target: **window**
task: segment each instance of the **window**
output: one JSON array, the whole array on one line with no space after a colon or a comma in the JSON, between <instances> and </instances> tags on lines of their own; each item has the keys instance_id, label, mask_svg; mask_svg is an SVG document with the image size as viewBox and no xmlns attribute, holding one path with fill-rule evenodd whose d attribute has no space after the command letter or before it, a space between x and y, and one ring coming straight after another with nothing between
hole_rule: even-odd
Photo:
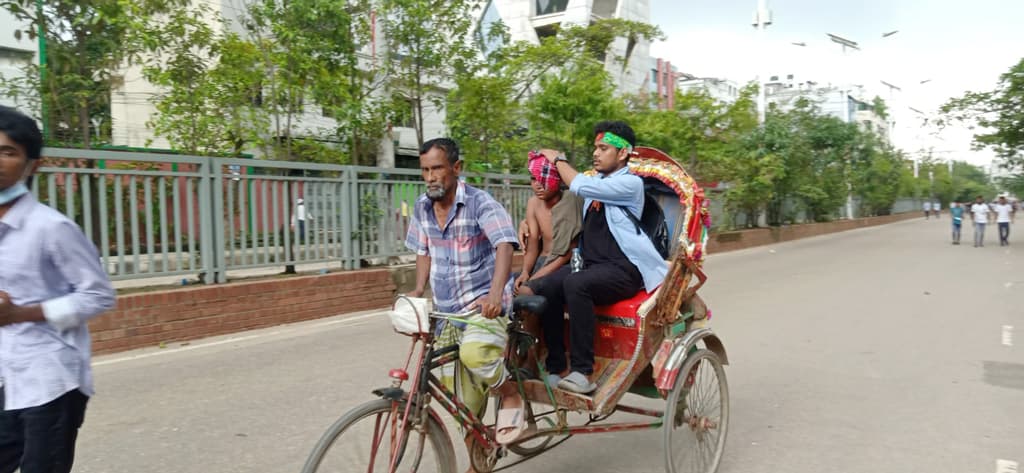
<instances>
[{"instance_id":1,"label":"window","mask_svg":"<svg viewBox=\"0 0 1024 473\"><path fill-rule=\"evenodd\" d=\"M593 14L601 18L611 18L615 16L618 0L594 0L593 5Z\"/></svg>"},{"instance_id":2,"label":"window","mask_svg":"<svg viewBox=\"0 0 1024 473\"><path fill-rule=\"evenodd\" d=\"M554 37L557 33L557 24L550 24L534 28L538 37L538 41L548 37Z\"/></svg>"},{"instance_id":3,"label":"window","mask_svg":"<svg viewBox=\"0 0 1024 473\"><path fill-rule=\"evenodd\" d=\"M479 22L477 28L475 35L482 52L485 56L498 49L504 46L505 40L503 36L505 28L500 15L493 1L489 1Z\"/></svg>"},{"instance_id":4,"label":"window","mask_svg":"<svg viewBox=\"0 0 1024 473\"><path fill-rule=\"evenodd\" d=\"M538 16L557 13L561 13L566 11L568 3L568 0L536 0L536 15Z\"/></svg>"}]
</instances>

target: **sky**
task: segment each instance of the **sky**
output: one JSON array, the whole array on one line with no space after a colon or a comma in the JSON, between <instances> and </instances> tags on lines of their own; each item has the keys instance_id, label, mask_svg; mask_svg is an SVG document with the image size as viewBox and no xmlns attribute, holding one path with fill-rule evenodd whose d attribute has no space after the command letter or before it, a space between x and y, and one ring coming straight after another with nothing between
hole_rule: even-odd
<instances>
[{"instance_id":1,"label":"sky","mask_svg":"<svg viewBox=\"0 0 1024 473\"><path fill-rule=\"evenodd\" d=\"M651 18L667 35L667 41L652 44L651 55L669 60L679 71L702 77L721 77L743 84L761 75L766 76L794 74L796 82L810 81L840 85L863 84L870 96L878 95L889 102L896 124L893 143L909 152L918 153L930 147L938 159L950 158L987 166L992 161L992 152L970 150L972 132L963 126L947 128L935 137L920 126L922 121L908 106L933 115L942 103L969 90L982 91L994 89L999 77L1024 57L1024 0L767 0L774 20L761 35L752 25L757 0L650 0ZM827 38L826 32L858 42L861 50L844 52ZM881 84L881 80L900 87L900 91L892 90ZM883 39L882 33L899 31ZM791 43L806 43L803 47Z\"/></svg>"}]
</instances>

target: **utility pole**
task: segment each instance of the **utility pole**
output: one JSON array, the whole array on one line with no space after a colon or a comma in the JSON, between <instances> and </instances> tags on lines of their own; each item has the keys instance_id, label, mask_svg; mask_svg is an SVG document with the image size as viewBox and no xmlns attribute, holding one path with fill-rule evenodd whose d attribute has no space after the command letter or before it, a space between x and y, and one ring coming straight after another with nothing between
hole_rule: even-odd
<instances>
[{"instance_id":1,"label":"utility pole","mask_svg":"<svg viewBox=\"0 0 1024 473\"><path fill-rule=\"evenodd\" d=\"M848 219L853 219L852 181L850 175L852 172L852 165L851 161L852 157L848 157L846 165L846 180L847 188L846 213ZM832 41L842 46L843 56L846 57L847 49L860 50L859 46L857 42L833 34L827 33L828 38ZM853 123L851 115L852 111L850 107L850 91L843 87L841 91L842 97L843 122L848 123Z\"/></svg>"},{"instance_id":2,"label":"utility pole","mask_svg":"<svg viewBox=\"0 0 1024 473\"><path fill-rule=\"evenodd\" d=\"M43 0L36 0L37 20L37 29L39 56L39 77L40 83L38 92L40 101L40 110L42 125L42 131L44 144L49 144L49 140L48 109L44 92L47 79L47 59L46 40L45 17L43 8L44 4Z\"/></svg>"},{"instance_id":3,"label":"utility pole","mask_svg":"<svg viewBox=\"0 0 1024 473\"><path fill-rule=\"evenodd\" d=\"M763 125L765 122L766 106L765 65L767 54L765 54L765 33L767 26L772 25L772 15L770 10L768 9L767 0L758 0L757 10L755 11L753 25L758 31L757 39L761 50L758 59L762 63L758 64L758 97L757 101L758 123Z\"/></svg>"}]
</instances>

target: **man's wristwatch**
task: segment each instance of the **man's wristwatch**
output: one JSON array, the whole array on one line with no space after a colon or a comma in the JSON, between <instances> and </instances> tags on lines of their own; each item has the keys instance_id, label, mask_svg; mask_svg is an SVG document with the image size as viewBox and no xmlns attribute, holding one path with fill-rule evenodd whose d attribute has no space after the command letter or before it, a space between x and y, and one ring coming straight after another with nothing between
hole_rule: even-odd
<instances>
[{"instance_id":1,"label":"man's wristwatch","mask_svg":"<svg viewBox=\"0 0 1024 473\"><path fill-rule=\"evenodd\" d=\"M564 154L560 154L554 158L555 166L559 162L569 162L569 161Z\"/></svg>"}]
</instances>

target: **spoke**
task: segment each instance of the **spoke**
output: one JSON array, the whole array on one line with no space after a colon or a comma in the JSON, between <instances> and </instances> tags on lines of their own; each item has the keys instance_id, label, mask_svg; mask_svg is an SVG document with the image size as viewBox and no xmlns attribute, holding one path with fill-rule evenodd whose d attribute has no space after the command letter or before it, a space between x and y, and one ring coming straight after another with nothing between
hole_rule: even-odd
<instances>
[{"instance_id":1,"label":"spoke","mask_svg":"<svg viewBox=\"0 0 1024 473\"><path fill-rule=\"evenodd\" d=\"M714 397L720 393L717 384L717 375L712 368L703 371L712 373L706 377L708 382L704 389L701 390L701 396L699 406L702 412L706 409L706 406L712 402ZM702 380L702 385L705 384L703 379Z\"/></svg>"},{"instance_id":2,"label":"spoke","mask_svg":"<svg viewBox=\"0 0 1024 473\"><path fill-rule=\"evenodd\" d=\"M695 412L702 407L707 389L704 382L705 374L704 376L705 370L702 369L704 360L702 358L695 367L695 390L696 394L695 398L696 404Z\"/></svg>"}]
</instances>

